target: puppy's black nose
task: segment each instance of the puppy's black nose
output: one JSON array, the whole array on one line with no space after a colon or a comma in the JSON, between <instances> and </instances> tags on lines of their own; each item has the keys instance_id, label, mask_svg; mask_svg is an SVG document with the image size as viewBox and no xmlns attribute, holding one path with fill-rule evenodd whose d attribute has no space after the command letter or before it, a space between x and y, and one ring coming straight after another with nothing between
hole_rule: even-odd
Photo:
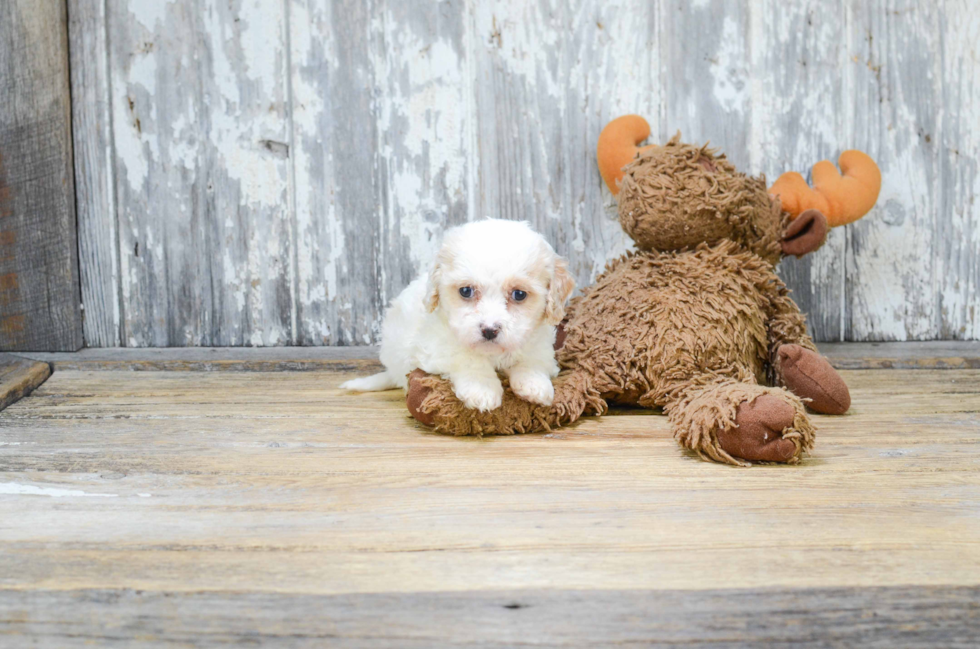
<instances>
[{"instance_id":1,"label":"puppy's black nose","mask_svg":"<svg viewBox=\"0 0 980 649\"><path fill-rule=\"evenodd\" d=\"M499 332L499 327L482 327L481 330L483 336L487 341L493 340L496 338Z\"/></svg>"}]
</instances>

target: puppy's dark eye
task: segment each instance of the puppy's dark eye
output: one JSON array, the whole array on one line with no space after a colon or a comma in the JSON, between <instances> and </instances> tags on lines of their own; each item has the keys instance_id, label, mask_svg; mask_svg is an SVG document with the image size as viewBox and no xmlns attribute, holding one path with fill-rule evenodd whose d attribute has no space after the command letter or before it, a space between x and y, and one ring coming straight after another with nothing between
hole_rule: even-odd
<instances>
[{"instance_id":1,"label":"puppy's dark eye","mask_svg":"<svg viewBox=\"0 0 980 649\"><path fill-rule=\"evenodd\" d=\"M514 290L511 295L514 300L518 302L525 300L527 296L527 292L520 290Z\"/></svg>"},{"instance_id":2,"label":"puppy's dark eye","mask_svg":"<svg viewBox=\"0 0 980 649\"><path fill-rule=\"evenodd\" d=\"M468 287L460 287L459 292L460 296L467 300L473 296L473 288L466 286Z\"/></svg>"}]
</instances>

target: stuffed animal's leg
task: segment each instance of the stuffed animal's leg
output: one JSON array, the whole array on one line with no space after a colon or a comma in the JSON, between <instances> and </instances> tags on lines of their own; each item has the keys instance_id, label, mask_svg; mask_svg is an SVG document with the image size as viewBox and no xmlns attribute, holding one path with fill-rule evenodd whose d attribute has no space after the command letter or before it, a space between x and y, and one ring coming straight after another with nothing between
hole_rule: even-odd
<instances>
[{"instance_id":1,"label":"stuffed animal's leg","mask_svg":"<svg viewBox=\"0 0 980 649\"><path fill-rule=\"evenodd\" d=\"M539 432L573 422L584 414L599 414L605 410L606 404L592 384L592 378L585 370L564 370L554 381L554 399L550 406L539 405L517 397L509 388L505 390L501 406L493 410L482 412L466 408L456 396L450 382L440 377L416 370L410 374L406 400L409 411L421 424L434 427L439 432L457 435L491 435Z\"/></svg>"},{"instance_id":2,"label":"stuffed animal's leg","mask_svg":"<svg viewBox=\"0 0 980 649\"><path fill-rule=\"evenodd\" d=\"M814 429L800 400L785 390L723 379L686 390L680 398L666 406L675 437L681 445L715 461L744 466L753 461L797 463L804 452L809 451L814 441Z\"/></svg>"},{"instance_id":3,"label":"stuffed animal's leg","mask_svg":"<svg viewBox=\"0 0 980 649\"><path fill-rule=\"evenodd\" d=\"M818 413L837 415L844 414L850 407L850 397L847 385L837 372L823 356L816 352L796 344L784 344L777 349L776 372L779 382L799 398L808 399L807 406Z\"/></svg>"},{"instance_id":4,"label":"stuffed animal's leg","mask_svg":"<svg viewBox=\"0 0 980 649\"><path fill-rule=\"evenodd\" d=\"M767 325L770 361L776 361L776 351L783 345L794 344L815 351L816 347L812 339L807 332L806 319L790 296L788 290L781 282L777 282L770 290L769 300L770 312Z\"/></svg>"},{"instance_id":5,"label":"stuffed animal's leg","mask_svg":"<svg viewBox=\"0 0 980 649\"><path fill-rule=\"evenodd\" d=\"M771 301L773 312L768 323L770 367L773 371L769 379L775 384L783 386L799 397L808 400L808 407L821 414L844 414L850 406L850 396L846 384L829 362L816 351L816 347L806 330L805 318L789 296L787 290L780 284Z\"/></svg>"}]
</instances>

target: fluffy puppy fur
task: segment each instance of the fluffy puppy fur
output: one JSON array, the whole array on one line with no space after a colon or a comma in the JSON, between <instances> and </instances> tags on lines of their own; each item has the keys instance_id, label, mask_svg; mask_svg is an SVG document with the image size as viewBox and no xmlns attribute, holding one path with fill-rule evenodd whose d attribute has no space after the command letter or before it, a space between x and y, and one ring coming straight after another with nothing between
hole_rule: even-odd
<instances>
[{"instance_id":1,"label":"fluffy puppy fur","mask_svg":"<svg viewBox=\"0 0 980 649\"><path fill-rule=\"evenodd\" d=\"M392 303L385 316L380 355L385 371L370 377L348 381L340 387L354 391L374 391L407 387L407 375L416 369L443 376L451 382L454 392L466 407L484 412L500 407L504 391L497 371L507 374L512 392L527 401L550 406L555 395L551 380L559 371L554 352L556 326L564 318L564 305L575 285L565 262L542 237L523 222L489 219L449 229L429 274L413 281Z\"/></svg>"}]
</instances>

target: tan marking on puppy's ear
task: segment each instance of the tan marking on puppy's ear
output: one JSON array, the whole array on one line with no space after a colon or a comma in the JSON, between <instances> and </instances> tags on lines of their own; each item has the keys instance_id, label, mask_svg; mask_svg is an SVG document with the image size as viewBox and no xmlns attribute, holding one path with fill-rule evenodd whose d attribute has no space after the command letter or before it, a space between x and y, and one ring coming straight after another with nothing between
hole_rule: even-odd
<instances>
[{"instance_id":1,"label":"tan marking on puppy's ear","mask_svg":"<svg viewBox=\"0 0 980 649\"><path fill-rule=\"evenodd\" d=\"M565 303L575 287L575 282L568 270L567 264L563 258L555 258L554 271L550 282L544 315L549 324L556 325L561 323L565 315Z\"/></svg>"},{"instance_id":2,"label":"tan marking on puppy's ear","mask_svg":"<svg viewBox=\"0 0 980 649\"><path fill-rule=\"evenodd\" d=\"M426 291L423 302L428 312L431 313L437 309L440 303L439 294L439 287L442 281L443 269L451 269L455 261L455 256L453 252L453 240L452 231L444 240L442 245L434 261L427 280Z\"/></svg>"},{"instance_id":3,"label":"tan marking on puppy's ear","mask_svg":"<svg viewBox=\"0 0 980 649\"><path fill-rule=\"evenodd\" d=\"M437 259L429 273L426 286L426 291L423 300L426 310L430 313L434 312L439 306L439 286L441 279L442 268L441 261Z\"/></svg>"}]
</instances>

